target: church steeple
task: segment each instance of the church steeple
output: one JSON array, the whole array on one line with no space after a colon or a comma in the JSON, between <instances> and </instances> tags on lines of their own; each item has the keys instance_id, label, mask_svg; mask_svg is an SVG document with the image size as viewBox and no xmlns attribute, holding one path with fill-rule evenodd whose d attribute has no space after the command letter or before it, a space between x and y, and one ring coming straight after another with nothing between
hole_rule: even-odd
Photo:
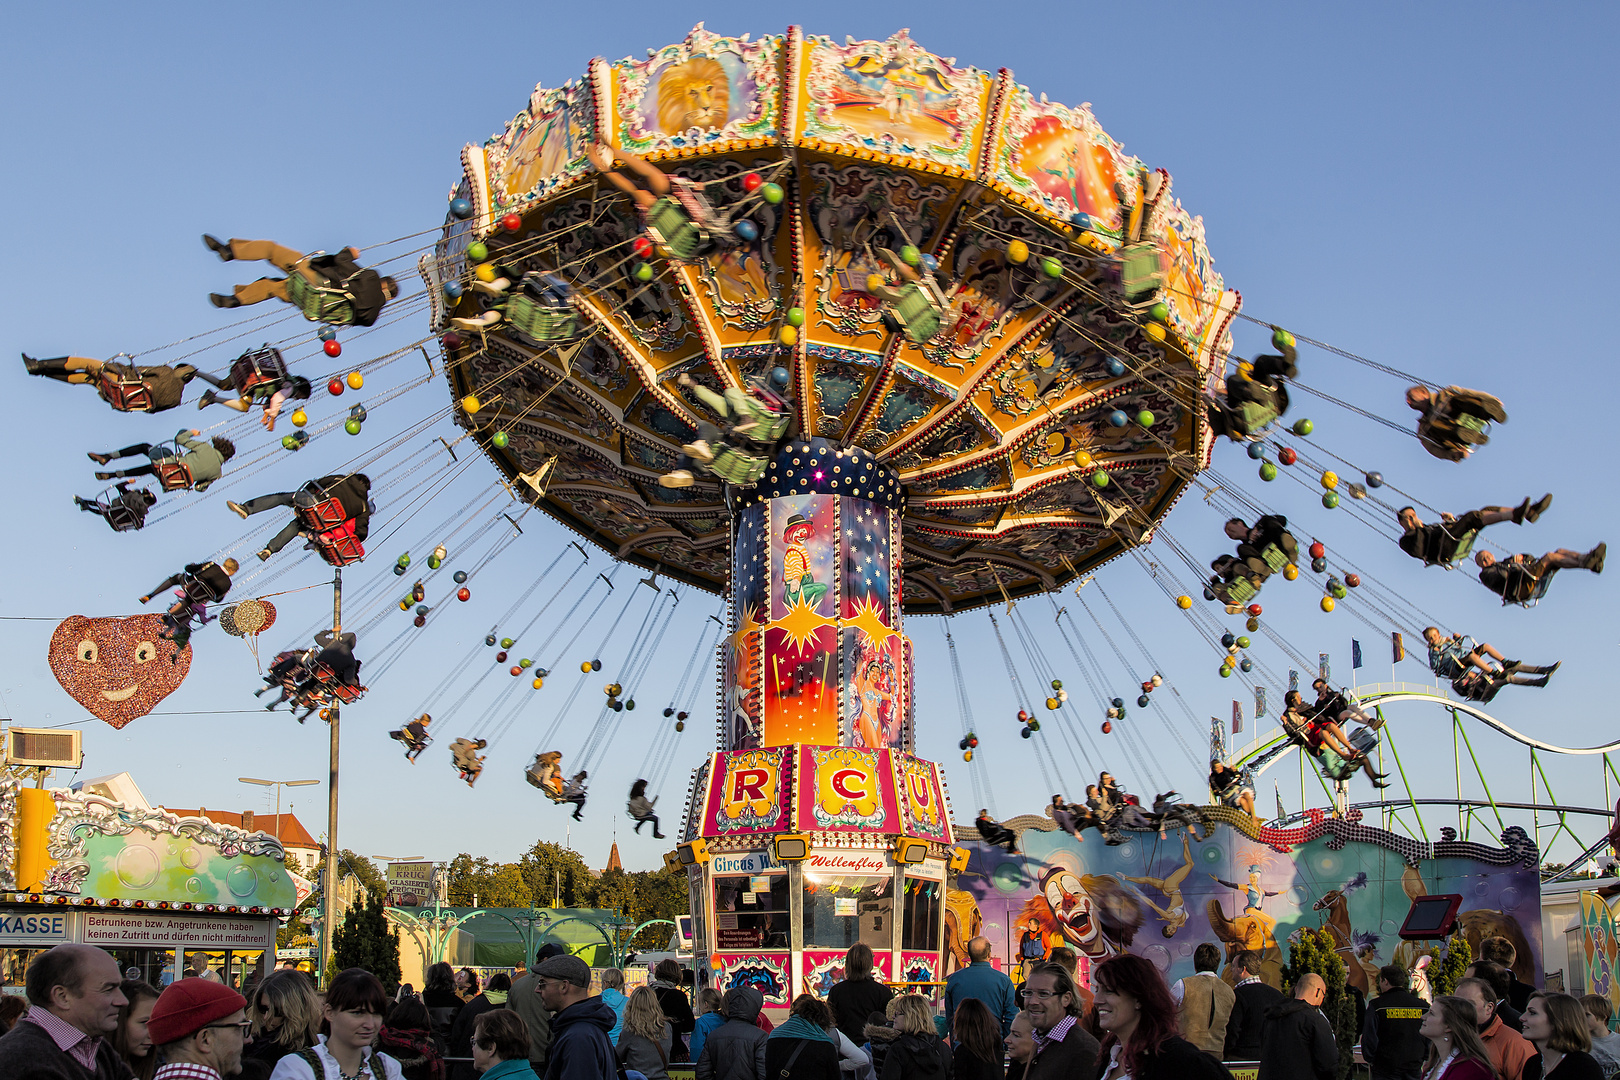
<instances>
[{"instance_id":1,"label":"church steeple","mask_svg":"<svg viewBox=\"0 0 1620 1080\"><path fill-rule=\"evenodd\" d=\"M615 840L611 846L609 858L603 873L617 870L622 872L622 865L618 847Z\"/></svg>"}]
</instances>

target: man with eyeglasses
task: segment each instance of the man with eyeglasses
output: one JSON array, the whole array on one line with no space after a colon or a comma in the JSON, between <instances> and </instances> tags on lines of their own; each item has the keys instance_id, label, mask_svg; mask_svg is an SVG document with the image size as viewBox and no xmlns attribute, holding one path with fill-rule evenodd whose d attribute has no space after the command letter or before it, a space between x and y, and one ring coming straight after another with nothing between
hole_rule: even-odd
<instances>
[{"instance_id":1,"label":"man with eyeglasses","mask_svg":"<svg viewBox=\"0 0 1620 1080\"><path fill-rule=\"evenodd\" d=\"M41 953L30 964L25 975L25 990L30 1008L0 1040L0 1077L10 1080L132 1080L133 1074L109 1040L119 1026L118 1010L129 1003L120 990L121 975L117 962L105 950L82 944L64 944Z\"/></svg>"},{"instance_id":2,"label":"man with eyeglasses","mask_svg":"<svg viewBox=\"0 0 1620 1080\"><path fill-rule=\"evenodd\" d=\"M187 978L172 984L157 998L147 1028L162 1064L152 1080L220 1080L240 1074L249 1023L245 1015L246 999L230 988L198 978Z\"/></svg>"},{"instance_id":3,"label":"man with eyeglasses","mask_svg":"<svg viewBox=\"0 0 1620 1080\"><path fill-rule=\"evenodd\" d=\"M1048 963L1035 968L1031 973L1022 992L1024 1011L1032 1018L1035 1053L1025 1074L1025 1080L1064 1080L1095 1075L1099 1044L1080 1024L1081 1008L1077 990L1068 972L1059 965Z\"/></svg>"}]
</instances>

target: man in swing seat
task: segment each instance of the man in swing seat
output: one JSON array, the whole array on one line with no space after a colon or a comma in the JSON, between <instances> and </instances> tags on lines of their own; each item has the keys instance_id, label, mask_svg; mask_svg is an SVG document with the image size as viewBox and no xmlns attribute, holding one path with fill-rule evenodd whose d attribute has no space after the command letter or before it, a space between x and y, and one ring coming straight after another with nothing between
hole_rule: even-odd
<instances>
[{"instance_id":1,"label":"man in swing seat","mask_svg":"<svg viewBox=\"0 0 1620 1080\"><path fill-rule=\"evenodd\" d=\"M1533 503L1528 496L1516 507L1488 506L1456 516L1442 512L1440 523L1424 524L1411 505L1397 511L1396 518L1404 531L1397 544L1406 554L1423 562L1425 566L1436 565L1449 566L1468 554L1479 531L1489 525L1510 521L1516 524L1535 523L1550 506L1553 498L1550 493Z\"/></svg>"},{"instance_id":2,"label":"man in swing seat","mask_svg":"<svg viewBox=\"0 0 1620 1080\"><path fill-rule=\"evenodd\" d=\"M85 357L67 356L45 359L36 359L23 352L26 373L68 383L93 385L101 397L116 411L155 413L175 408L181 404L185 385L199 373L193 365L139 365L121 362L116 358L105 361Z\"/></svg>"},{"instance_id":3,"label":"man in swing seat","mask_svg":"<svg viewBox=\"0 0 1620 1080\"><path fill-rule=\"evenodd\" d=\"M200 430L180 430L175 437L174 443L187 452L177 456L170 445L139 443L108 453L87 452L87 456L98 464L105 465L115 459L142 456L149 458L149 464L127 469L97 472L94 477L99 480L122 479L143 476L158 476L165 490L190 490L202 492L222 476L224 463L234 457L236 450L231 440L216 436L206 442L199 441Z\"/></svg>"},{"instance_id":4,"label":"man in swing seat","mask_svg":"<svg viewBox=\"0 0 1620 1080\"><path fill-rule=\"evenodd\" d=\"M205 233L202 241L224 261L267 261L288 275L284 278L261 278L247 285L235 285L231 295L210 294L210 301L219 308L234 308L276 298L295 305L308 320L331 324L369 327L375 323L385 305L400 293L396 280L358 265L359 249L350 247L333 254L317 253L309 255L267 240L232 239L223 242Z\"/></svg>"},{"instance_id":5,"label":"man in swing seat","mask_svg":"<svg viewBox=\"0 0 1620 1080\"><path fill-rule=\"evenodd\" d=\"M1435 626L1424 628L1423 637L1428 646L1430 670L1442 678L1453 680L1462 679L1472 668L1493 679L1506 679L1520 685L1545 686L1548 679L1561 665L1561 661L1548 666L1531 666L1515 660L1507 660L1502 653L1489 643L1478 643L1470 637L1458 634L1447 637ZM1516 678L1521 675L1543 677L1533 681ZM1496 660L1496 665L1488 664L1486 656Z\"/></svg>"},{"instance_id":6,"label":"man in swing seat","mask_svg":"<svg viewBox=\"0 0 1620 1080\"><path fill-rule=\"evenodd\" d=\"M1225 394L1214 398L1208 416L1214 434L1226 436L1234 442L1256 437L1288 411L1289 399L1284 380L1297 376L1297 356L1293 336L1273 326L1273 344L1280 353L1258 355L1251 364L1241 363L1225 381Z\"/></svg>"},{"instance_id":7,"label":"man in swing seat","mask_svg":"<svg viewBox=\"0 0 1620 1080\"><path fill-rule=\"evenodd\" d=\"M1556 549L1538 558L1523 552L1498 561L1489 551L1477 551L1474 560L1480 570L1479 577L1481 584L1503 598L1504 605L1514 603L1529 605L1542 598L1558 569L1580 568L1601 574L1606 554L1606 543L1601 543L1585 554L1566 549Z\"/></svg>"},{"instance_id":8,"label":"man in swing seat","mask_svg":"<svg viewBox=\"0 0 1620 1080\"><path fill-rule=\"evenodd\" d=\"M128 482L119 482L115 488L115 493L111 498L99 497L90 499L74 496L74 503L83 511L90 512L102 517L115 532L136 531L144 527L147 512L158 502L156 493L144 488L132 488Z\"/></svg>"},{"instance_id":9,"label":"man in swing seat","mask_svg":"<svg viewBox=\"0 0 1620 1080\"><path fill-rule=\"evenodd\" d=\"M671 258L689 260L702 256L713 247L713 229L718 223L718 215L703 195L701 186L680 177L672 177L637 155L598 144L587 151L591 163L609 184L632 199L652 240L666 249ZM615 170L615 163L624 165L633 178Z\"/></svg>"},{"instance_id":10,"label":"man in swing seat","mask_svg":"<svg viewBox=\"0 0 1620 1080\"><path fill-rule=\"evenodd\" d=\"M1501 401L1492 395L1451 385L1434 394L1427 386L1417 385L1408 389L1405 398L1409 407L1419 412L1417 432L1424 449L1432 455L1443 460L1461 462L1471 454L1474 447L1487 444L1490 423L1506 422L1507 417Z\"/></svg>"},{"instance_id":11,"label":"man in swing seat","mask_svg":"<svg viewBox=\"0 0 1620 1080\"><path fill-rule=\"evenodd\" d=\"M775 367L768 376L749 376L746 380L747 388L727 387L723 394L717 393L683 373L677 382L728 424L725 431L703 420L699 423L697 439L683 446L684 455L674 470L660 478L660 485L667 488L689 487L694 481L692 466L699 463L724 482L742 487L757 483L769 466L768 450L785 435L793 419L792 403L782 395L791 377L785 368Z\"/></svg>"}]
</instances>

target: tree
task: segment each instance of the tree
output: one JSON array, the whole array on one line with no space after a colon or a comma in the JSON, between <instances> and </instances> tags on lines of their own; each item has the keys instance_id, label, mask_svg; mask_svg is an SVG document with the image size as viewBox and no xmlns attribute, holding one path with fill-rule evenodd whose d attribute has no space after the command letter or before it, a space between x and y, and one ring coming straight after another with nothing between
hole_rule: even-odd
<instances>
[{"instance_id":1,"label":"tree","mask_svg":"<svg viewBox=\"0 0 1620 1080\"><path fill-rule=\"evenodd\" d=\"M384 913L384 897L374 894L364 905L355 905L346 915L342 925L334 935L332 961L328 976L348 968L357 967L369 971L381 981L390 995L397 991L401 976L398 932L390 928Z\"/></svg>"},{"instance_id":2,"label":"tree","mask_svg":"<svg viewBox=\"0 0 1620 1080\"><path fill-rule=\"evenodd\" d=\"M1431 961L1428 976L1433 994L1437 997L1452 994L1472 960L1471 950L1460 929L1449 939L1443 957L1438 958L1439 963Z\"/></svg>"},{"instance_id":3,"label":"tree","mask_svg":"<svg viewBox=\"0 0 1620 1080\"><path fill-rule=\"evenodd\" d=\"M361 883L369 895L385 899L387 890L385 879L371 860L348 849L340 849L338 856L338 873L340 878L346 874L353 874Z\"/></svg>"},{"instance_id":4,"label":"tree","mask_svg":"<svg viewBox=\"0 0 1620 1080\"><path fill-rule=\"evenodd\" d=\"M482 856L475 858L462 852L452 860L448 868L447 896L450 904L458 906L505 907L531 907L533 895L519 864L498 864Z\"/></svg>"},{"instance_id":5,"label":"tree","mask_svg":"<svg viewBox=\"0 0 1620 1080\"><path fill-rule=\"evenodd\" d=\"M1359 1037L1355 1021L1355 1006L1347 989L1345 961L1336 953L1334 939L1326 929L1313 930L1305 928L1299 931L1300 940L1290 946L1288 963L1283 970L1284 991L1291 993L1294 986L1303 975L1313 972L1321 976L1326 983L1327 991L1321 1010L1330 1022L1339 1052L1339 1077L1348 1077L1352 1065L1353 1049Z\"/></svg>"},{"instance_id":6,"label":"tree","mask_svg":"<svg viewBox=\"0 0 1620 1080\"><path fill-rule=\"evenodd\" d=\"M522 856L517 865L537 905L550 906L558 893L563 907L592 906L597 882L583 859L578 853L557 843L541 840Z\"/></svg>"}]
</instances>

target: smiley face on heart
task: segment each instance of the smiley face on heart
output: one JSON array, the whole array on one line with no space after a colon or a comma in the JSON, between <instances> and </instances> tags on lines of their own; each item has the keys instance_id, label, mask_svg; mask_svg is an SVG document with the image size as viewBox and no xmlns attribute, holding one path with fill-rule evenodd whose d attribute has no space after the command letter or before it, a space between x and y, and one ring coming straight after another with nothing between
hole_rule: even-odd
<instances>
[{"instance_id":1,"label":"smiley face on heart","mask_svg":"<svg viewBox=\"0 0 1620 1080\"><path fill-rule=\"evenodd\" d=\"M93 618L75 615L61 622L52 635L48 659L54 676L67 692L92 714L117 729L146 714L183 683L193 658L190 644L176 652L172 642L163 636L167 624L161 614L143 614L134 616Z\"/></svg>"}]
</instances>

